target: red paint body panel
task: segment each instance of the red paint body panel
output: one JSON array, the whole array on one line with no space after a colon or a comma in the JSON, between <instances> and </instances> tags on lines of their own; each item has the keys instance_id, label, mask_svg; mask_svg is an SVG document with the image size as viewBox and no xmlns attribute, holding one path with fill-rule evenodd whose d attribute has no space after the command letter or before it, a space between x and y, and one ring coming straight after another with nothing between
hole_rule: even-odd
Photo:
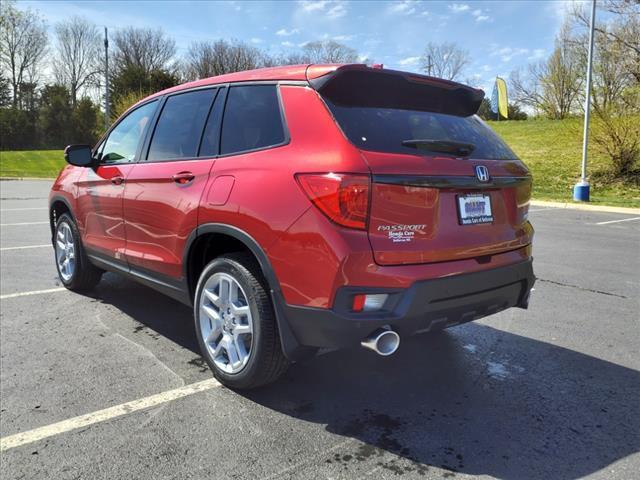
<instances>
[{"instance_id":1,"label":"red paint body panel","mask_svg":"<svg viewBox=\"0 0 640 480\"><path fill-rule=\"evenodd\" d=\"M124 193L124 206L126 242L125 256L131 267L141 267L177 279L183 276L182 257L186 241L189 235L198 225L198 209L205 186L208 181L210 170L214 163L212 159L162 162L143 162L136 164L128 176ZM186 184L176 183L172 176L187 172L193 174L195 178Z\"/></svg>"},{"instance_id":2,"label":"red paint body panel","mask_svg":"<svg viewBox=\"0 0 640 480\"><path fill-rule=\"evenodd\" d=\"M337 289L344 286L406 288L419 281L496 268L530 259L533 230L525 218L531 188L519 187L489 190L494 210L495 223L488 225L460 226L457 221L456 196L466 191L372 183L368 230L355 230L337 226L315 208L295 180L296 173L349 173L369 175L474 176L475 165L486 165L493 177L524 176L528 169L519 161L486 161L360 151L347 140L317 92L304 84L279 86L290 141L282 146L210 159L131 164L93 169L67 167L57 180L51 195L65 195L73 209L86 246L116 258L125 259L130 265L176 279L183 277L186 240L200 224L215 223L236 227L252 237L268 257L287 305L332 308ZM303 65L224 75L176 87L154 95L159 96L189 88L220 83L265 80L303 81L321 77L341 67L334 65L311 66ZM377 230L379 226L389 224L425 224L412 241L398 246ZM172 176L191 171L194 179L183 186L172 180ZM110 181L115 176L124 176L125 184L115 185Z\"/></svg>"},{"instance_id":3,"label":"red paint body panel","mask_svg":"<svg viewBox=\"0 0 640 480\"><path fill-rule=\"evenodd\" d=\"M119 165L103 165L94 170L89 168L78 168L76 218L85 246L114 259L123 259L126 241L124 224L123 199L125 183L113 184L120 179L125 181L134 164L121 164Z\"/></svg>"}]
</instances>

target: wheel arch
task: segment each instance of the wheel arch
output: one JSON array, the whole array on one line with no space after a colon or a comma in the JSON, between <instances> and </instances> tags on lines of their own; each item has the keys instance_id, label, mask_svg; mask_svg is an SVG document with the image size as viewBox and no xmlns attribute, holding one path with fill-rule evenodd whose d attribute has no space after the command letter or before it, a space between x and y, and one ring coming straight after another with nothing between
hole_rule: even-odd
<instances>
[{"instance_id":1,"label":"wheel arch","mask_svg":"<svg viewBox=\"0 0 640 480\"><path fill-rule=\"evenodd\" d=\"M75 220L76 220L73 210L69 201L65 197L60 195L56 195L51 198L49 202L49 217L51 234L52 242L53 242L54 233L57 220L62 214L67 213Z\"/></svg>"},{"instance_id":2,"label":"wheel arch","mask_svg":"<svg viewBox=\"0 0 640 480\"><path fill-rule=\"evenodd\" d=\"M183 273L188 289L189 298L193 300L198 279L194 271L194 264L198 262L197 257L202 248L203 243L216 236L225 237L252 254L258 263L267 284L272 301L283 352L288 359L293 361L301 359L311 353L309 349L300 345L290 328L284 312L284 301L276 274L266 253L256 240L246 232L232 225L213 223L206 223L198 226L189 236L186 242L183 257ZM234 250L223 249L221 253L227 253Z\"/></svg>"}]
</instances>

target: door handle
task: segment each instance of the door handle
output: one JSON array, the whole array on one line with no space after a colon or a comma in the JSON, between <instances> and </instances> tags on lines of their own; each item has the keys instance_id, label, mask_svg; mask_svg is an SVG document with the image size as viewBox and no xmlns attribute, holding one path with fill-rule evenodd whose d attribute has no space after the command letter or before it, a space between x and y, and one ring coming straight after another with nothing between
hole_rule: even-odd
<instances>
[{"instance_id":1,"label":"door handle","mask_svg":"<svg viewBox=\"0 0 640 480\"><path fill-rule=\"evenodd\" d=\"M172 176L172 180L176 183L180 185L185 185L192 181L195 177L195 175L191 172L181 172Z\"/></svg>"},{"instance_id":2,"label":"door handle","mask_svg":"<svg viewBox=\"0 0 640 480\"><path fill-rule=\"evenodd\" d=\"M116 176L111 178L111 182L115 185L120 185L124 182L124 178L121 176Z\"/></svg>"}]
</instances>

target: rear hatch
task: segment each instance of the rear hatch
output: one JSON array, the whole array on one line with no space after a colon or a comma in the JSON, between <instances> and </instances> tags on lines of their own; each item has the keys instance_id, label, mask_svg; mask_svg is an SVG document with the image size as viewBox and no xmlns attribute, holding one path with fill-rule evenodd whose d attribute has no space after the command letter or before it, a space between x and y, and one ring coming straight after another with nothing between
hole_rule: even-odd
<instances>
[{"instance_id":1,"label":"rear hatch","mask_svg":"<svg viewBox=\"0 0 640 480\"><path fill-rule=\"evenodd\" d=\"M360 151L372 174L368 234L376 262L381 265L416 264L475 258L488 261L491 255L520 248L531 243L532 229L526 219L531 189L531 179L525 166L496 134L475 114L484 95L482 91L452 82L400 72L355 66L340 68L311 82L321 95L345 135Z\"/></svg>"}]
</instances>

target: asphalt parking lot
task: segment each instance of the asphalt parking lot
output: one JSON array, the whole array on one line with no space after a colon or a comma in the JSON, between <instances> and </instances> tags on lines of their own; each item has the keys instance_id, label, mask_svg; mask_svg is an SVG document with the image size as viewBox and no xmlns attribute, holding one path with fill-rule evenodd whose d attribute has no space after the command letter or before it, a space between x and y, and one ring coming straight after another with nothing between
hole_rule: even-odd
<instances>
[{"instance_id":1,"label":"asphalt parking lot","mask_svg":"<svg viewBox=\"0 0 640 480\"><path fill-rule=\"evenodd\" d=\"M279 383L251 393L237 393L216 384L198 353L189 309L153 291L109 273L91 295L74 294L60 287L53 260L46 209L49 181L2 181L1 185L0 434L2 438L0 475L3 479L328 478L462 478L478 476L511 479L638 478L640 463L640 216L533 207L530 216L536 230L534 267L538 278L529 311L515 309L435 335L403 338L397 354L386 359L361 349L331 352L292 367Z\"/></svg>"}]
</instances>

